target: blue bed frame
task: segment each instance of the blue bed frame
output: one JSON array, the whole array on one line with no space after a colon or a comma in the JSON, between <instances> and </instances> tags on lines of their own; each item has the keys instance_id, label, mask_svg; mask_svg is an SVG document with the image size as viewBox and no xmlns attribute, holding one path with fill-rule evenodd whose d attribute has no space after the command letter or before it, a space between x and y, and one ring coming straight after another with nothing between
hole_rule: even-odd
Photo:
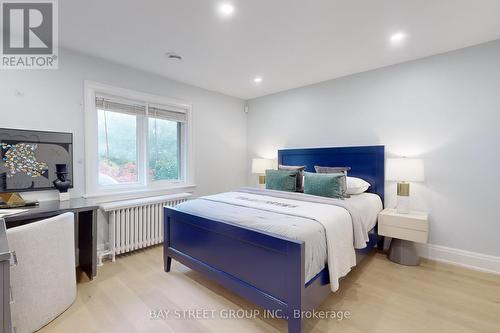
<instances>
[{"instance_id":1,"label":"blue bed frame","mask_svg":"<svg viewBox=\"0 0 500 333\"><path fill-rule=\"evenodd\" d=\"M257 305L288 321L288 333L300 333L304 325L299 311L310 310L320 305L330 294L328 267L324 269L306 284L304 268L304 242L221 221L213 220L182 212L174 208L164 207L164 270L170 272L172 258L213 280ZM384 200L384 146L367 146L361 147L290 149L278 150L278 160L281 165L306 165L306 171L314 172L314 165L329 166L351 166L350 175L363 178L371 184L369 191L377 194ZM357 250L357 262L361 261L372 248L380 241L375 228L369 232L370 240L365 250Z\"/></svg>"}]
</instances>

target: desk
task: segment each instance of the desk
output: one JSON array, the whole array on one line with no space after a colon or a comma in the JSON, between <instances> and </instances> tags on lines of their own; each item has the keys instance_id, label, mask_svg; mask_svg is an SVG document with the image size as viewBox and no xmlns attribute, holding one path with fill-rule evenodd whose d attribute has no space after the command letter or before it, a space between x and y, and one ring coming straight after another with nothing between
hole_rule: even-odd
<instances>
[{"instance_id":1,"label":"desk","mask_svg":"<svg viewBox=\"0 0 500 333\"><path fill-rule=\"evenodd\" d=\"M15 215L4 217L7 229L52 217L67 212L73 212L75 216L75 242L77 257L80 269L86 273L90 280L96 276L97 270L97 213L98 205L88 200L81 198L74 198L67 201L41 201L38 207L25 208L29 210L28 211Z\"/></svg>"}]
</instances>

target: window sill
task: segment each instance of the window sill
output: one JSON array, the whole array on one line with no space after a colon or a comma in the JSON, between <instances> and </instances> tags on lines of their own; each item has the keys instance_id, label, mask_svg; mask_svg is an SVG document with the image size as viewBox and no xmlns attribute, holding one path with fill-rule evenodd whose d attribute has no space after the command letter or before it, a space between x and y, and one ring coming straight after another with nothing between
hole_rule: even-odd
<instances>
[{"instance_id":1,"label":"window sill","mask_svg":"<svg viewBox=\"0 0 500 333\"><path fill-rule=\"evenodd\" d=\"M121 190L98 193L88 193L83 196L84 198L94 200L98 202L105 202L121 200L136 199L154 196L166 195L171 194L175 194L185 192L192 193L196 188L196 184L180 184L176 185L171 185L167 187L159 188L152 188L132 190L127 190L119 191Z\"/></svg>"}]
</instances>

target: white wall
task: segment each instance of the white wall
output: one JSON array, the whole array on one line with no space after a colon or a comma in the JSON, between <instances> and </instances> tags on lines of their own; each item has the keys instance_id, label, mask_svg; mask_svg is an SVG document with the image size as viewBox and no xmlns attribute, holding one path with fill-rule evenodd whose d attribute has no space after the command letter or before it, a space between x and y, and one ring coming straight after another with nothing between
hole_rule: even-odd
<instances>
[{"instance_id":1,"label":"white wall","mask_svg":"<svg viewBox=\"0 0 500 333\"><path fill-rule=\"evenodd\" d=\"M500 40L490 43L424 59L312 85L256 99L250 100L247 129L248 152L247 163L253 157L274 157L278 148L385 144L387 156L396 155L417 156L425 159L426 183L412 185L413 207L430 211L431 221L430 243L437 245L500 256L500 131ZM395 205L395 183L386 183L386 206ZM247 176L250 183L256 181L252 175Z\"/></svg>"},{"instance_id":2,"label":"white wall","mask_svg":"<svg viewBox=\"0 0 500 333\"><path fill-rule=\"evenodd\" d=\"M160 95L182 100L193 105L193 119L196 195L209 194L232 189L245 184L246 180L246 117L242 100L187 85L100 59L79 54L61 49L59 70L19 71L0 71L0 127L72 132L74 136L74 189L70 191L72 196L77 197L85 193L84 156L84 137L83 80L89 80L148 93ZM58 196L56 191L48 192L30 192L26 197L41 200L54 199Z\"/></svg>"}]
</instances>

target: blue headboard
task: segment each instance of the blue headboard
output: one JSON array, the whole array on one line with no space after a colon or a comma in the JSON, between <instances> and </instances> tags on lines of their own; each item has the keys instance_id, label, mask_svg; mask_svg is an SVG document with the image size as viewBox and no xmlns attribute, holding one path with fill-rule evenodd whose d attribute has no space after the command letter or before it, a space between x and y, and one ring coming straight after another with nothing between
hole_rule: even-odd
<instances>
[{"instance_id":1,"label":"blue headboard","mask_svg":"<svg viewBox=\"0 0 500 333\"><path fill-rule=\"evenodd\" d=\"M384 203L384 185L385 181L384 176L385 151L384 146L362 146L358 147L342 147L320 148L284 149L278 151L278 163L282 165L306 165L306 171L311 172L315 172L314 165L325 166L348 166L352 168L348 173L349 176L361 178L370 183L371 185L367 192L375 193L379 195Z\"/></svg>"}]
</instances>

